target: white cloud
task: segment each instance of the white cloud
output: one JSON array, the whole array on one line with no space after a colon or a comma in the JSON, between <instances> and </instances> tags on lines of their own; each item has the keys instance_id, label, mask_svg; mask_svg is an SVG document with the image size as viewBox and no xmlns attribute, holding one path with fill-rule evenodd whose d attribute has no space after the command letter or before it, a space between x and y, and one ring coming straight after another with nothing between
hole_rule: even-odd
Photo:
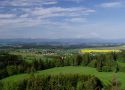
<instances>
[{"instance_id":1,"label":"white cloud","mask_svg":"<svg viewBox=\"0 0 125 90\"><path fill-rule=\"evenodd\" d=\"M81 18L77 17L75 18L76 17L69 19L64 20L67 22L76 23L86 23L87 22L86 18Z\"/></svg>"},{"instance_id":2,"label":"white cloud","mask_svg":"<svg viewBox=\"0 0 125 90\"><path fill-rule=\"evenodd\" d=\"M85 15L89 13L95 12L95 10L91 9L84 8L80 7L70 8L54 7L50 7L52 8L35 8L32 12L31 11L32 15L38 15L42 17L43 18L49 17L60 16L76 16Z\"/></svg>"},{"instance_id":3,"label":"white cloud","mask_svg":"<svg viewBox=\"0 0 125 90\"><path fill-rule=\"evenodd\" d=\"M98 5L104 8L112 8L119 7L123 6L122 2L110 2L106 3L102 3L101 5Z\"/></svg>"},{"instance_id":4,"label":"white cloud","mask_svg":"<svg viewBox=\"0 0 125 90\"><path fill-rule=\"evenodd\" d=\"M88 14L92 13L96 11L93 9L86 8L82 7L65 7L53 6L45 7L42 5L54 5L58 3L58 0L10 0L2 0L4 1L0 1L0 6L3 7L2 11L7 12L5 13L7 14L0 12L0 27L7 28L6 26L9 26L9 28L13 27L15 28L22 27L31 27L41 25L39 26L52 25L58 25L58 24L62 25L62 23L67 24L71 22L73 23L76 22L83 23L85 21L85 17L83 16L90 15ZM59 18L60 19L55 19L55 18ZM64 20L62 19L64 16ZM3 9L4 9L6 10L4 11ZM8 11L6 11L7 8ZM59 21L62 20L62 22Z\"/></svg>"},{"instance_id":5,"label":"white cloud","mask_svg":"<svg viewBox=\"0 0 125 90\"><path fill-rule=\"evenodd\" d=\"M45 8L41 7L37 7L35 8L21 8L21 11L24 12L20 15L16 14L18 13L6 14L0 14L0 22L1 20L0 26L6 28L6 26L17 28L15 27L31 27L40 25L44 25L43 26L48 24L49 25L53 25L65 23L75 22L81 22L81 23L85 20L84 15L89 15L87 14L95 12L95 10L81 7L67 8L57 7ZM53 18L57 18L58 17L65 17L67 19L67 22L64 18L63 22L58 21L58 20L56 21L55 19L53 20L50 19ZM80 17L81 15L83 18L77 18L75 17ZM70 18L70 22L68 20Z\"/></svg>"},{"instance_id":6,"label":"white cloud","mask_svg":"<svg viewBox=\"0 0 125 90\"><path fill-rule=\"evenodd\" d=\"M56 1L52 1L50 2L45 2L42 4L47 5L51 5L59 3Z\"/></svg>"},{"instance_id":7,"label":"white cloud","mask_svg":"<svg viewBox=\"0 0 125 90\"><path fill-rule=\"evenodd\" d=\"M16 16L15 14L0 14L0 19L8 18L12 18Z\"/></svg>"},{"instance_id":8,"label":"white cloud","mask_svg":"<svg viewBox=\"0 0 125 90\"><path fill-rule=\"evenodd\" d=\"M35 20L28 18L30 19L26 18L17 18L13 19L1 19L0 21L1 21L0 25L2 29L2 27L5 28L11 28L24 27L32 27L40 24L41 21L39 20Z\"/></svg>"},{"instance_id":9,"label":"white cloud","mask_svg":"<svg viewBox=\"0 0 125 90\"><path fill-rule=\"evenodd\" d=\"M29 6L40 5L38 6L44 5L48 5L57 4L57 1L55 0L10 0L12 1L8 0L2 0L4 1L0 1L0 6Z\"/></svg>"},{"instance_id":10,"label":"white cloud","mask_svg":"<svg viewBox=\"0 0 125 90\"><path fill-rule=\"evenodd\" d=\"M99 37L101 36L97 33L95 32L91 32L88 34L92 37Z\"/></svg>"},{"instance_id":11,"label":"white cloud","mask_svg":"<svg viewBox=\"0 0 125 90\"><path fill-rule=\"evenodd\" d=\"M19 17L24 18L26 18L30 15L28 14L23 14Z\"/></svg>"},{"instance_id":12,"label":"white cloud","mask_svg":"<svg viewBox=\"0 0 125 90\"><path fill-rule=\"evenodd\" d=\"M77 3L81 3L79 2L84 1L86 0L63 0L66 1L72 1Z\"/></svg>"}]
</instances>

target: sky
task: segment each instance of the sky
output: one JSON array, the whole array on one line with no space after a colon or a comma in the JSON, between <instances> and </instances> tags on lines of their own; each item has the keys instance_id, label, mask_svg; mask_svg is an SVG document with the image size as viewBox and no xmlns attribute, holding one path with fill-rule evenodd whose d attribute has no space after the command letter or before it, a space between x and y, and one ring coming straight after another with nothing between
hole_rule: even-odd
<instances>
[{"instance_id":1,"label":"sky","mask_svg":"<svg viewBox=\"0 0 125 90\"><path fill-rule=\"evenodd\" d=\"M33 38L50 39L71 38L95 38L112 39L116 39L125 38L125 0L0 0L0 39L7 38Z\"/></svg>"}]
</instances>

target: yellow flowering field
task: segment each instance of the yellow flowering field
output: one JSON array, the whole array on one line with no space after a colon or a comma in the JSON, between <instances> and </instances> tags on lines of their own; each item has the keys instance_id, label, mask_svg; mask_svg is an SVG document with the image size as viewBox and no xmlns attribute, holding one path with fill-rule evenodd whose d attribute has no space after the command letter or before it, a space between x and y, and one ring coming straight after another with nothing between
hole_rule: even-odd
<instances>
[{"instance_id":1,"label":"yellow flowering field","mask_svg":"<svg viewBox=\"0 0 125 90\"><path fill-rule=\"evenodd\" d=\"M105 49L81 49L80 52L83 53L93 53L91 52L96 53L104 53L117 52L121 52L121 50L117 50Z\"/></svg>"}]
</instances>

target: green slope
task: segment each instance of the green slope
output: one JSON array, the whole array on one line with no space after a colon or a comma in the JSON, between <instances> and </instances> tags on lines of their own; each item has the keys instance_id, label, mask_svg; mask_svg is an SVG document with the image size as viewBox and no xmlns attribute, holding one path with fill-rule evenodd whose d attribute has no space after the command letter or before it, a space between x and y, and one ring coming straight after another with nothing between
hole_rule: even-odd
<instances>
[{"instance_id":1,"label":"green slope","mask_svg":"<svg viewBox=\"0 0 125 90\"><path fill-rule=\"evenodd\" d=\"M39 71L36 73L34 74L37 75L46 75L50 74L55 75L62 73L60 74L70 74L68 73L76 74L76 73L88 75L91 74L89 75L94 75L98 77L103 83L107 85L108 84L110 83L110 80L112 80L113 75L114 76L116 76L118 80L122 83L122 88L125 88L125 73L121 72L117 73L109 72L100 72L96 71L96 70L95 68L85 67L80 67L68 66L66 67L58 67L54 68L41 71ZM15 75L4 79L2 80L4 83L7 82L11 82L11 83L15 81L18 81L22 79L27 78L31 75L29 74L18 74L20 75Z\"/></svg>"}]
</instances>

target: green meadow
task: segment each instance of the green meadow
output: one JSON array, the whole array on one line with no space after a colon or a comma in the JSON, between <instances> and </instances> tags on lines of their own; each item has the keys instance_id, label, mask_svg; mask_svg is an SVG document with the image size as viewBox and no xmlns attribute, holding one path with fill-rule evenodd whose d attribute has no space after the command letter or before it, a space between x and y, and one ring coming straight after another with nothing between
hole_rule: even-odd
<instances>
[{"instance_id":1,"label":"green meadow","mask_svg":"<svg viewBox=\"0 0 125 90\"><path fill-rule=\"evenodd\" d=\"M65 67L57 67L50 69L39 71L36 72L35 75L42 75L40 76L45 75L51 75L66 74L78 74L89 75L93 75L97 77L102 81L104 85L106 85L110 84L111 81L114 76L118 78L117 79L121 82L121 88L125 88L125 78L124 80L125 76L125 73L123 72L113 73L115 72L98 72L95 68L87 67L75 66L77 67L73 66L67 66ZM29 78L30 76L30 74L18 74L20 75L16 75L8 77L2 80L2 83L3 81L5 86L6 84L6 82L10 82L12 84L13 82L17 82L26 78Z\"/></svg>"}]
</instances>

